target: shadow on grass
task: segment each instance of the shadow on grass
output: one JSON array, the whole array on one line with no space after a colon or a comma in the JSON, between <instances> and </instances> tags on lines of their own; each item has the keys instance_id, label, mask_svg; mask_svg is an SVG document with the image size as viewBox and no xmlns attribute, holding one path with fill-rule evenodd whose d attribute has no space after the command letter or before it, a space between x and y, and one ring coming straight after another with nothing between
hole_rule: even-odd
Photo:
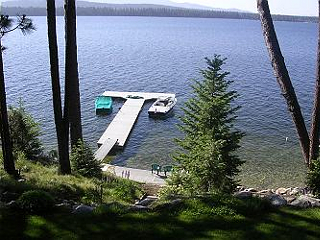
<instances>
[{"instance_id":1,"label":"shadow on grass","mask_svg":"<svg viewBox=\"0 0 320 240\"><path fill-rule=\"evenodd\" d=\"M0 217L0 239L112 239L278 239L319 239L320 233L320 219L310 219L308 216L311 210L307 210L293 211L285 209L275 211L264 216L260 216L252 218L247 218L242 216L228 217L216 217L204 218L200 217L192 218L185 218L178 216L156 213L129 213L122 215L97 215L93 214L83 215L74 215L67 213L62 213L45 216L23 216L19 214L13 214L9 212L4 212Z\"/></svg>"}]
</instances>

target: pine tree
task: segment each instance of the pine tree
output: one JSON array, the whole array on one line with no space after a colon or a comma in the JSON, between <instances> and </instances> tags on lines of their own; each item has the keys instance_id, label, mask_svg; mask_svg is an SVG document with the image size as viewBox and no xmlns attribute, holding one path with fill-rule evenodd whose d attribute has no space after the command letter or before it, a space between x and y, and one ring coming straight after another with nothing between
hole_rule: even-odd
<instances>
[{"instance_id":1,"label":"pine tree","mask_svg":"<svg viewBox=\"0 0 320 240\"><path fill-rule=\"evenodd\" d=\"M72 168L73 172L75 172L83 176L88 177L93 177L100 178L102 173L102 164L94 158L94 155L91 149L87 144L80 140L79 139L77 146L72 149L71 158Z\"/></svg>"},{"instance_id":2,"label":"pine tree","mask_svg":"<svg viewBox=\"0 0 320 240\"><path fill-rule=\"evenodd\" d=\"M7 109L6 96L5 80L2 54L5 48L2 44L2 38L6 35L16 30L20 30L24 34L32 32L35 28L31 20L24 15L17 17L16 22L7 15L0 15L0 130L3 159L3 163L5 171L9 174L15 177L18 177L18 172L16 171L12 151L12 145L9 130L9 126Z\"/></svg>"},{"instance_id":3,"label":"pine tree","mask_svg":"<svg viewBox=\"0 0 320 240\"><path fill-rule=\"evenodd\" d=\"M14 153L15 152L23 152L29 160L38 160L43 154L43 147L40 139L41 133L39 124L37 123L31 115L27 113L23 105L23 103L20 99L19 107L15 107L9 106L9 110L8 114L10 134Z\"/></svg>"},{"instance_id":4,"label":"pine tree","mask_svg":"<svg viewBox=\"0 0 320 240\"><path fill-rule=\"evenodd\" d=\"M206 69L200 71L203 81L194 80L192 87L194 94L192 98L187 101L183 110L185 115L181 117L182 123L179 127L181 131L185 133L185 137L176 141L181 148L181 151L173 157L178 163L178 171L174 172L172 180L169 184L178 185L182 186L183 191L188 193L199 194L218 191L223 192L233 192L236 182L234 178L239 172L238 167L243 163L234 152L240 147L239 143L244 134L242 132L235 130L233 124L237 117L235 114L240 107L233 104L238 95L235 91L229 91L228 88L232 82L225 79L229 74L228 72L223 72L221 68L225 61L215 54L213 61L207 58L206 59L208 65Z\"/></svg>"}]
</instances>

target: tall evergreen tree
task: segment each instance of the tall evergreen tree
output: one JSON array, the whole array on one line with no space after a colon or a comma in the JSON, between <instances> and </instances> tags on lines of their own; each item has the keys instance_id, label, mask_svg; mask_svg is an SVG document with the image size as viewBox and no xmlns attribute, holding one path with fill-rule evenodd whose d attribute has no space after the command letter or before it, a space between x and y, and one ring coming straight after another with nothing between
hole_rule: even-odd
<instances>
[{"instance_id":1,"label":"tall evergreen tree","mask_svg":"<svg viewBox=\"0 0 320 240\"><path fill-rule=\"evenodd\" d=\"M4 49L1 42L2 38L7 34L16 30L20 30L24 34L28 33L35 29L35 28L31 20L24 15L17 17L16 22L8 16L1 15L0 18L0 97L0 122L1 126L0 128L3 154L4 168L7 173L16 177L17 173L15 169L14 161L12 151L12 145L10 137L9 127L6 98L5 82L4 73L2 53Z\"/></svg>"},{"instance_id":2,"label":"tall evergreen tree","mask_svg":"<svg viewBox=\"0 0 320 240\"><path fill-rule=\"evenodd\" d=\"M217 191L230 192L234 190L236 182L234 179L235 175L239 172L238 168L243 162L233 152L240 147L239 143L244 133L234 130L234 122L237 116L235 114L239 107L232 104L238 95L235 91L229 91L228 88L232 82L225 79L229 73L222 71L221 67L224 63L225 59L221 59L217 54L213 60L206 59L208 65L207 69L201 70L203 80L199 81L195 80L192 86L194 95L185 105L183 109L184 114L180 128L185 134L185 138L177 140L178 144L183 149L174 157L179 165L178 170L173 175L172 185L178 184L188 193L198 194ZM177 183L173 179L179 179Z\"/></svg>"},{"instance_id":3,"label":"tall evergreen tree","mask_svg":"<svg viewBox=\"0 0 320 240\"><path fill-rule=\"evenodd\" d=\"M58 50L56 30L56 17L55 0L47 0L47 13L48 35L49 46L50 60L50 65L52 86L53 102L54 114L56 129L57 136L59 157L60 171L63 174L71 174L71 169L69 157L69 130L68 107L69 99L68 94L65 94L64 111L62 111L61 94L60 82L59 67Z\"/></svg>"},{"instance_id":4,"label":"tall evergreen tree","mask_svg":"<svg viewBox=\"0 0 320 240\"><path fill-rule=\"evenodd\" d=\"M64 4L65 12L65 58L65 72L66 90L66 94L69 99L68 106L69 116L70 128L71 148L76 147L79 140L82 140L81 110L80 99L79 79L78 72L77 48L76 21L76 7L75 0L65 0L65 6Z\"/></svg>"}]
</instances>

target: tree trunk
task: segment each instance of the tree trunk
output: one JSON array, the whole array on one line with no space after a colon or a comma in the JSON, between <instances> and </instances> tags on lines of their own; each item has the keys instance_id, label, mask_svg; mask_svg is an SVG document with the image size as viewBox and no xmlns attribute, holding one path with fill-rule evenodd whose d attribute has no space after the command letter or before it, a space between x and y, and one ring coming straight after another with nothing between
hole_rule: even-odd
<instances>
[{"instance_id":1,"label":"tree trunk","mask_svg":"<svg viewBox=\"0 0 320 240\"><path fill-rule=\"evenodd\" d=\"M12 146L9 129L8 115L7 112L6 96L5 85L4 72L3 65L2 50L1 37L0 40L0 97L1 95L0 102L0 109L1 139L3 156L4 168L7 173L15 177L17 176L17 172L15 169L14 158L13 160Z\"/></svg>"},{"instance_id":2,"label":"tree trunk","mask_svg":"<svg viewBox=\"0 0 320 240\"><path fill-rule=\"evenodd\" d=\"M47 0L47 14L48 34L50 61L53 101L54 114L56 129L58 146L60 169L61 174L70 174L71 170L69 156L69 134L68 121L66 122L63 118L62 114L61 93L60 85L59 68L58 48L57 44L56 25L56 17L55 0ZM68 109L67 105L64 109Z\"/></svg>"},{"instance_id":3,"label":"tree trunk","mask_svg":"<svg viewBox=\"0 0 320 240\"><path fill-rule=\"evenodd\" d=\"M66 51L65 55L66 59L65 64L65 73L66 87L68 90L67 96L69 100L69 116L70 126L71 146L73 149L77 144L78 140L82 140L81 112L80 99L79 79L78 72L77 49L76 26L76 13L75 0L65 0L65 31Z\"/></svg>"},{"instance_id":4,"label":"tree trunk","mask_svg":"<svg viewBox=\"0 0 320 240\"><path fill-rule=\"evenodd\" d=\"M309 138L302 113L293 87L282 55L274 27L267 0L257 0L257 5L260 16L263 32L265 40L269 53L274 71L279 85L283 95L286 100L289 112L290 112L296 128L298 135L300 144L306 165L309 161Z\"/></svg>"},{"instance_id":5,"label":"tree trunk","mask_svg":"<svg viewBox=\"0 0 320 240\"><path fill-rule=\"evenodd\" d=\"M311 161L317 159L319 155L319 137L320 125L319 127L320 121L320 23L319 21L319 27L318 32L319 30L318 39L318 44L317 63L316 82L315 95L313 111L312 118L312 124L310 134L310 144L309 163L310 166ZM320 16L320 0L319 2L319 18Z\"/></svg>"}]
</instances>

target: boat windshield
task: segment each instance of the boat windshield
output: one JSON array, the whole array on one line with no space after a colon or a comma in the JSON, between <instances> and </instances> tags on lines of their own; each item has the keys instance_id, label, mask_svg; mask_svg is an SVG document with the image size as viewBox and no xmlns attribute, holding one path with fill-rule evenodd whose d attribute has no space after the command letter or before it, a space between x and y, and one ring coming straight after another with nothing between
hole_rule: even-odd
<instances>
[{"instance_id":1,"label":"boat windshield","mask_svg":"<svg viewBox=\"0 0 320 240\"><path fill-rule=\"evenodd\" d=\"M155 105L156 106L167 106L168 104L168 100L160 100L156 102Z\"/></svg>"}]
</instances>

